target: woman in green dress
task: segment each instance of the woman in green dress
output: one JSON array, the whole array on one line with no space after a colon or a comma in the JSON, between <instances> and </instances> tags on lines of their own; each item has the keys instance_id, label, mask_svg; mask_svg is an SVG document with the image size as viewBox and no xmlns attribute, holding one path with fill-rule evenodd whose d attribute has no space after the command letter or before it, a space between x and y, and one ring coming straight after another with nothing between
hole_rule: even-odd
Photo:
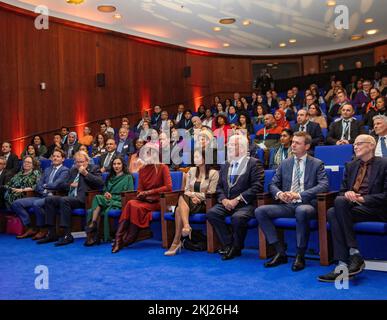
<instances>
[{"instance_id":1,"label":"woman in green dress","mask_svg":"<svg viewBox=\"0 0 387 320\"><path fill-rule=\"evenodd\" d=\"M4 197L6 203L6 207L9 209L14 201L23 197L26 196L26 192L35 190L36 184L40 177L39 162L34 159L30 156L26 156L23 160L22 166L21 170L5 185L6 191Z\"/></svg>"},{"instance_id":2,"label":"woman in green dress","mask_svg":"<svg viewBox=\"0 0 387 320\"><path fill-rule=\"evenodd\" d=\"M122 157L116 157L113 161L110 173L105 183L105 186L102 195L96 195L93 200L91 209L89 210L87 220L89 225L86 227L87 239L84 245L87 246L92 246L101 243L98 234L99 224L101 215L104 216L104 241L110 241L110 232L108 214L109 211L114 209L118 210L122 208L121 199L121 193L125 191L133 191L133 180L132 175L128 174L127 167Z\"/></svg>"}]
</instances>

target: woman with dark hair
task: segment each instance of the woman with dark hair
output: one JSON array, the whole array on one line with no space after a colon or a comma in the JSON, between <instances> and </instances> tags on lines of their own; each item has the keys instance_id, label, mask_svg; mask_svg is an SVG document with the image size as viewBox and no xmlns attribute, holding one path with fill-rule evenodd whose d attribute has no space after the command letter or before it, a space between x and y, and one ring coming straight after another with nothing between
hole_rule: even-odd
<instances>
[{"instance_id":1,"label":"woman with dark hair","mask_svg":"<svg viewBox=\"0 0 387 320\"><path fill-rule=\"evenodd\" d=\"M253 93L252 91L250 106L250 110L256 110L256 106L259 104L258 101L258 95L256 91L254 91Z\"/></svg>"},{"instance_id":2,"label":"woman with dark hair","mask_svg":"<svg viewBox=\"0 0 387 320\"><path fill-rule=\"evenodd\" d=\"M309 119L312 122L318 123L319 124L321 128L327 128L327 122L325 118L322 114L321 108L316 104L311 104L308 109Z\"/></svg>"},{"instance_id":3,"label":"woman with dark hair","mask_svg":"<svg viewBox=\"0 0 387 320\"><path fill-rule=\"evenodd\" d=\"M215 117L219 115L223 115L227 116L227 112L224 111L224 108L222 104L220 103L218 103L216 107L216 112L215 110L214 117ZM214 120L213 123L214 125Z\"/></svg>"},{"instance_id":4,"label":"woman with dark hair","mask_svg":"<svg viewBox=\"0 0 387 320\"><path fill-rule=\"evenodd\" d=\"M297 110L294 105L291 98L287 97L285 101L285 107L284 112L285 110L285 116L287 121L292 121L296 120L296 116Z\"/></svg>"},{"instance_id":5,"label":"woman with dark hair","mask_svg":"<svg viewBox=\"0 0 387 320\"><path fill-rule=\"evenodd\" d=\"M206 108L205 112L205 116L203 120L202 121L202 125L208 127L208 128L212 128L212 124L213 120L212 112L210 108Z\"/></svg>"},{"instance_id":6,"label":"woman with dark hair","mask_svg":"<svg viewBox=\"0 0 387 320\"><path fill-rule=\"evenodd\" d=\"M193 127L192 118L192 112L189 110L185 110L183 115L183 119L180 120L177 126L178 129L184 129L188 130L192 128Z\"/></svg>"},{"instance_id":7,"label":"woman with dark hair","mask_svg":"<svg viewBox=\"0 0 387 320\"><path fill-rule=\"evenodd\" d=\"M293 132L291 129L283 129L281 133L280 140L280 145L279 147L274 150L276 151L269 153L271 154L269 162L269 169L277 169L283 160L284 160L292 156L291 146L292 142Z\"/></svg>"},{"instance_id":8,"label":"woman with dark hair","mask_svg":"<svg viewBox=\"0 0 387 320\"><path fill-rule=\"evenodd\" d=\"M159 162L159 148L157 144L153 143L148 143L142 148L141 157L145 164L139 171L138 182L138 187L136 199L128 201L122 211L119 221L119 226L116 235L112 253L116 253L124 247L129 245L135 242L141 228L148 228L152 217L152 211L160 211L160 193L172 191L172 183L170 173L168 166Z\"/></svg>"},{"instance_id":9,"label":"woman with dark hair","mask_svg":"<svg viewBox=\"0 0 387 320\"><path fill-rule=\"evenodd\" d=\"M141 169L144 164L141 160L139 156L140 150L144 145L145 143L146 142L140 139L141 138L136 138L133 143L134 144L135 152L130 155L129 158L128 165L129 163L129 173L131 174L136 173Z\"/></svg>"},{"instance_id":10,"label":"woman with dark hair","mask_svg":"<svg viewBox=\"0 0 387 320\"><path fill-rule=\"evenodd\" d=\"M217 107L218 103L221 103L220 98L219 96L215 96L214 99L214 101L212 105L211 106L211 112L214 113L216 112Z\"/></svg>"},{"instance_id":11,"label":"woman with dark hair","mask_svg":"<svg viewBox=\"0 0 387 320\"><path fill-rule=\"evenodd\" d=\"M86 227L87 239L84 245L87 246L92 246L99 243L100 241L98 234L99 225L101 216L104 216L104 241L110 241L110 230L108 216L108 212L111 210L118 210L122 208L121 197L121 193L125 191L133 191L133 178L128 172L127 167L122 157L116 157L112 162L110 173L104 184L103 194L94 196L91 209L88 212L87 220L89 225Z\"/></svg>"},{"instance_id":12,"label":"woman with dark hair","mask_svg":"<svg viewBox=\"0 0 387 320\"><path fill-rule=\"evenodd\" d=\"M232 104L231 99L227 98L225 101L225 105L224 110L227 114L229 109L229 108Z\"/></svg>"},{"instance_id":13,"label":"woman with dark hair","mask_svg":"<svg viewBox=\"0 0 387 320\"><path fill-rule=\"evenodd\" d=\"M98 133L95 138L95 140L92 147L92 157L99 157L103 154L106 153L106 148L105 143L106 145L106 138L104 134Z\"/></svg>"},{"instance_id":14,"label":"woman with dark hair","mask_svg":"<svg viewBox=\"0 0 387 320\"><path fill-rule=\"evenodd\" d=\"M235 124L237 123L239 119L238 115L237 110L234 106L230 106L228 110L228 116L227 118L228 122L230 125Z\"/></svg>"},{"instance_id":15,"label":"woman with dark hair","mask_svg":"<svg viewBox=\"0 0 387 320\"><path fill-rule=\"evenodd\" d=\"M179 197L177 206L175 210L175 236L171 246L163 255L170 256L175 255L182 247L181 237L191 237L191 233L192 229L189 223L189 215L206 211L206 207L205 202L207 193L215 193L219 177L219 174L217 170L211 169L211 164L206 164L205 157L205 151L196 150L194 153L194 162L195 166L190 168L186 176L185 190L183 195Z\"/></svg>"},{"instance_id":16,"label":"woman with dark hair","mask_svg":"<svg viewBox=\"0 0 387 320\"><path fill-rule=\"evenodd\" d=\"M248 135L252 134L254 133L254 129L252 123L251 125L251 120L250 116L248 112L245 111L240 113L238 122L237 124L240 129L243 129L247 131Z\"/></svg>"},{"instance_id":17,"label":"woman with dark hair","mask_svg":"<svg viewBox=\"0 0 387 320\"><path fill-rule=\"evenodd\" d=\"M26 196L26 192L30 191L34 191L39 178L41 174L39 166L39 162L31 156L25 156L23 159L22 167L20 171L14 176L12 178L5 186L6 191L4 197L6 205L8 209L10 208L12 203L16 200L22 198Z\"/></svg>"},{"instance_id":18,"label":"woman with dark hair","mask_svg":"<svg viewBox=\"0 0 387 320\"><path fill-rule=\"evenodd\" d=\"M200 105L198 108L197 115L201 120L203 120L205 116L205 107L204 105Z\"/></svg>"},{"instance_id":19,"label":"woman with dark hair","mask_svg":"<svg viewBox=\"0 0 387 320\"><path fill-rule=\"evenodd\" d=\"M37 157L44 156L47 152L47 148L44 140L42 136L38 135L35 135L31 140L30 144L34 145L36 147L37 153L36 152Z\"/></svg>"},{"instance_id":20,"label":"woman with dark hair","mask_svg":"<svg viewBox=\"0 0 387 320\"><path fill-rule=\"evenodd\" d=\"M371 129L373 129L374 128L373 117L379 115L383 115L387 116L387 112L386 108L387 106L386 104L387 98L383 96L381 96L376 99L376 110L372 109L364 116L363 123Z\"/></svg>"},{"instance_id":21,"label":"woman with dark hair","mask_svg":"<svg viewBox=\"0 0 387 320\"><path fill-rule=\"evenodd\" d=\"M227 142L228 130L232 129L228 123L227 117L224 115L218 115L213 123L213 129L214 137L216 137L219 141L219 139L223 139L222 143L226 144Z\"/></svg>"},{"instance_id":22,"label":"woman with dark hair","mask_svg":"<svg viewBox=\"0 0 387 320\"><path fill-rule=\"evenodd\" d=\"M254 124L264 124L264 117L266 114L267 112L263 106L264 105L258 104L254 111L254 116L253 118Z\"/></svg>"},{"instance_id":23,"label":"woman with dark hair","mask_svg":"<svg viewBox=\"0 0 387 320\"><path fill-rule=\"evenodd\" d=\"M25 149L21 155L21 158L28 156L32 157L34 159L38 159L38 150L36 146L37 145L32 144L28 144Z\"/></svg>"}]
</instances>

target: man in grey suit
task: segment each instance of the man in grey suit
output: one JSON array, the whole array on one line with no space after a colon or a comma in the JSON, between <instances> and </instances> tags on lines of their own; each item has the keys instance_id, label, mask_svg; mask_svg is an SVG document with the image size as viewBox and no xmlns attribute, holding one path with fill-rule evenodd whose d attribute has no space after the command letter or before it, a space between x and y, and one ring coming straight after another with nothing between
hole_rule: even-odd
<instances>
[{"instance_id":1,"label":"man in grey suit","mask_svg":"<svg viewBox=\"0 0 387 320\"><path fill-rule=\"evenodd\" d=\"M283 161L278 169L269 186L270 193L276 200L280 200L282 204L266 205L259 207L255 210L255 215L259 223L260 227L264 233L269 244L274 246L276 250L276 255L269 261L265 263L265 267L274 267L287 262L287 258L283 244L279 240L272 219L295 217L296 221L297 247L297 253L296 258L292 266L292 271L299 271L305 268L305 261L304 257L308 244L310 230L309 229L309 221L316 217L316 207L317 205L316 194L329 191L329 181L322 161L312 157L307 154L312 142L311 136L305 132L296 132L293 137L292 146L292 151L294 156Z\"/></svg>"},{"instance_id":2,"label":"man in grey suit","mask_svg":"<svg viewBox=\"0 0 387 320\"><path fill-rule=\"evenodd\" d=\"M218 203L207 212L207 219L214 228L223 247L222 252L222 260L228 260L241 255L247 231L247 224L250 218L254 218L254 211L256 198L257 194L263 192L264 176L264 170L261 162L257 159L248 157L249 144L247 138L242 135L234 135L229 138L227 146L228 160L227 164L221 166L217 188L216 192L218 196ZM231 216L232 228L232 234L229 230L224 219L228 216Z\"/></svg>"}]
</instances>

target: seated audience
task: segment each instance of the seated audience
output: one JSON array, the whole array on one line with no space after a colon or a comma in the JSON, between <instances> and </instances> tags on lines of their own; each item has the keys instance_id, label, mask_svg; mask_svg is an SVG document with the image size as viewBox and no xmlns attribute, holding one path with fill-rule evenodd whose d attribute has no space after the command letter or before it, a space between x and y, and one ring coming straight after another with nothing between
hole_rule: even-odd
<instances>
[{"instance_id":1,"label":"seated audience","mask_svg":"<svg viewBox=\"0 0 387 320\"><path fill-rule=\"evenodd\" d=\"M174 121L176 125L183 119L183 116L185 108L184 104L179 104L177 110L177 112L172 118Z\"/></svg>"},{"instance_id":2,"label":"seated audience","mask_svg":"<svg viewBox=\"0 0 387 320\"><path fill-rule=\"evenodd\" d=\"M184 110L184 116L182 120L178 123L177 128L180 129L184 129L188 130L192 128L193 127L192 118L192 113L190 110L186 110L185 112Z\"/></svg>"},{"instance_id":3,"label":"seated audience","mask_svg":"<svg viewBox=\"0 0 387 320\"><path fill-rule=\"evenodd\" d=\"M203 120L202 121L202 125L207 127L211 129L212 127L213 119L212 112L210 108L206 108L205 112L205 116Z\"/></svg>"},{"instance_id":4,"label":"seated audience","mask_svg":"<svg viewBox=\"0 0 387 320\"><path fill-rule=\"evenodd\" d=\"M168 112L165 110L164 110L161 112L160 119L153 128L159 132L161 131L165 131L169 130L169 122L168 124L169 117Z\"/></svg>"},{"instance_id":5,"label":"seated audience","mask_svg":"<svg viewBox=\"0 0 387 320\"><path fill-rule=\"evenodd\" d=\"M149 115L148 111L143 111L143 113L142 117L133 128L135 134L137 137L140 133L143 127L143 124L146 120L149 124L150 127L151 119L149 116Z\"/></svg>"},{"instance_id":6,"label":"seated audience","mask_svg":"<svg viewBox=\"0 0 387 320\"><path fill-rule=\"evenodd\" d=\"M207 218L209 222L214 228L222 247L220 251L222 255L222 260L228 260L241 255L241 252L244 247L244 242L247 232L247 223L253 216L257 194L263 192L264 176L264 169L260 161L256 159L246 156L249 148L247 137L241 135L234 135L229 138L227 147L228 151L228 162L221 167L218 184L216 190L218 203L207 212ZM225 221L226 216L231 216L232 226L232 231L231 233Z\"/></svg>"},{"instance_id":7,"label":"seated audience","mask_svg":"<svg viewBox=\"0 0 387 320\"><path fill-rule=\"evenodd\" d=\"M230 106L228 112L227 120L228 124L232 125L236 125L238 121L239 117L237 111L236 112L236 107L232 106Z\"/></svg>"},{"instance_id":8,"label":"seated audience","mask_svg":"<svg viewBox=\"0 0 387 320\"><path fill-rule=\"evenodd\" d=\"M254 129L252 124L251 123L251 119L249 113L245 111L243 111L239 114L239 118L237 124L237 125L239 129L244 129L247 131L248 135L254 134Z\"/></svg>"},{"instance_id":9,"label":"seated audience","mask_svg":"<svg viewBox=\"0 0 387 320\"><path fill-rule=\"evenodd\" d=\"M380 115L386 115L387 117L386 101L386 97L381 96L383 97L377 97L376 102L375 109L370 109L363 119L363 124L367 126L372 129L374 124L373 125L373 120L375 116Z\"/></svg>"},{"instance_id":10,"label":"seated audience","mask_svg":"<svg viewBox=\"0 0 387 320\"><path fill-rule=\"evenodd\" d=\"M117 147L117 153L124 157L133 152L134 151L133 140L128 137L129 133L128 129L124 128L120 128L119 131L119 135L118 139L116 143Z\"/></svg>"},{"instance_id":11,"label":"seated audience","mask_svg":"<svg viewBox=\"0 0 387 320\"><path fill-rule=\"evenodd\" d=\"M280 140L280 145L279 147L274 149L275 151L271 153L271 156L269 162L269 169L277 169L280 164L286 159L292 156L291 143L292 145L293 131L290 129L283 129L281 133Z\"/></svg>"},{"instance_id":12,"label":"seated audience","mask_svg":"<svg viewBox=\"0 0 387 320\"><path fill-rule=\"evenodd\" d=\"M140 150L144 145L145 143L144 141L138 138L134 140L134 144L135 150L129 157L128 166L129 170L128 168L130 174L136 173L142 168L144 164L142 160L141 160L139 156Z\"/></svg>"},{"instance_id":13,"label":"seated audience","mask_svg":"<svg viewBox=\"0 0 387 320\"><path fill-rule=\"evenodd\" d=\"M153 112L151 118L151 127L155 129L156 128L160 126L161 118L161 111L162 111L160 106L156 105L157 106L154 106Z\"/></svg>"},{"instance_id":14,"label":"seated audience","mask_svg":"<svg viewBox=\"0 0 387 320\"><path fill-rule=\"evenodd\" d=\"M265 117L266 113L267 113L265 109L262 105L258 105L254 111L254 116L253 118L254 124L261 125L259 124L264 124Z\"/></svg>"},{"instance_id":15,"label":"seated audience","mask_svg":"<svg viewBox=\"0 0 387 320\"><path fill-rule=\"evenodd\" d=\"M365 132L364 131L362 124L353 117L354 113L353 105L347 104L342 107L341 118L337 119L335 122L330 125L326 143L329 145L334 145L353 144L357 136Z\"/></svg>"},{"instance_id":16,"label":"seated audience","mask_svg":"<svg viewBox=\"0 0 387 320\"><path fill-rule=\"evenodd\" d=\"M298 111L297 116L297 124L292 128L293 132L297 132L300 131L308 133L312 138L312 140L311 147L308 149L309 153L313 151L315 146L319 145L319 143L323 141L323 138L321 128L319 124L314 122L310 121L309 115L307 111L302 109Z\"/></svg>"},{"instance_id":17,"label":"seated audience","mask_svg":"<svg viewBox=\"0 0 387 320\"><path fill-rule=\"evenodd\" d=\"M115 131L113 127L112 128L111 120L109 119L105 119L104 122L106 125L106 133L109 137L110 136L114 137L115 135Z\"/></svg>"},{"instance_id":18,"label":"seated audience","mask_svg":"<svg viewBox=\"0 0 387 320\"><path fill-rule=\"evenodd\" d=\"M59 133L55 133L53 139L53 144L49 146L45 155L43 156L47 159L50 159L52 155L56 148L57 149L62 150L63 148L62 144L61 143L61 136Z\"/></svg>"},{"instance_id":19,"label":"seated audience","mask_svg":"<svg viewBox=\"0 0 387 320\"><path fill-rule=\"evenodd\" d=\"M19 161L17 156L13 153L12 152L12 146L10 142L3 142L2 145L1 155L5 157L6 161L6 167L5 169L9 171L10 174L15 175L19 168Z\"/></svg>"},{"instance_id":20,"label":"seated audience","mask_svg":"<svg viewBox=\"0 0 387 320\"><path fill-rule=\"evenodd\" d=\"M24 233L16 238L21 239L33 237L33 240L40 240L46 236L47 232L44 228L45 224L45 210L44 212L45 199L56 191L62 191L66 189L67 183L69 176L69 169L63 165L66 156L62 150L54 150L52 157L52 165L44 170L44 172L40 177L35 188L35 195L32 197L28 197L16 200L12 203L11 208L14 213L21 219L24 227ZM36 219L36 229L31 224L30 216L28 210L28 209L32 208Z\"/></svg>"},{"instance_id":21,"label":"seated audience","mask_svg":"<svg viewBox=\"0 0 387 320\"><path fill-rule=\"evenodd\" d=\"M272 219L294 217L296 218L297 247L296 259L292 265L292 271L299 271L305 268L305 254L308 247L309 233L310 235L309 224L310 220L316 218L317 214L317 200L316 194L329 191L329 181L322 161L312 157L307 153L311 146L312 140L311 136L305 132L295 132L293 138L291 147L292 149L293 157L287 159L282 162L276 172L269 186L270 192L273 198L282 202L279 204L259 206L255 211L255 215L261 229L264 233L268 243L275 247L276 254L272 259L263 265L267 268L274 267L288 262L285 250L284 244L280 242L274 225Z\"/></svg>"},{"instance_id":22,"label":"seated audience","mask_svg":"<svg viewBox=\"0 0 387 320\"><path fill-rule=\"evenodd\" d=\"M334 98L332 103L329 108L327 116L328 118L328 122L331 123L338 117L340 117L342 108L345 105L349 103L349 100L346 94L343 90L338 90Z\"/></svg>"},{"instance_id":23,"label":"seated audience","mask_svg":"<svg viewBox=\"0 0 387 320\"><path fill-rule=\"evenodd\" d=\"M23 160L22 167L20 171L12 177L5 187L6 189L4 197L6 206L9 209L15 200L20 199L26 196L26 192L30 191L34 191L38 180L41 174L38 162L31 157L27 155Z\"/></svg>"},{"instance_id":24,"label":"seated audience","mask_svg":"<svg viewBox=\"0 0 387 320\"><path fill-rule=\"evenodd\" d=\"M159 162L159 151L157 147L148 142L142 149L140 155L146 165L139 171L137 196L136 200L130 200L123 209L119 221L119 226L116 235L112 253L116 253L124 247L134 243L137 239L138 234L141 228L148 228L152 217L152 211L160 210L160 193L172 191L172 182L168 166Z\"/></svg>"},{"instance_id":25,"label":"seated audience","mask_svg":"<svg viewBox=\"0 0 387 320\"><path fill-rule=\"evenodd\" d=\"M100 158L100 170L102 173L107 172L111 169L111 165L114 158L118 156L119 154L117 151L117 147L116 142L112 139L108 139L106 142L106 153L102 154Z\"/></svg>"},{"instance_id":26,"label":"seated audience","mask_svg":"<svg viewBox=\"0 0 387 320\"><path fill-rule=\"evenodd\" d=\"M290 128L290 124L289 123L286 119L284 109L283 111L280 107L279 109L275 111L274 116L276 123L277 127L280 127L284 129Z\"/></svg>"},{"instance_id":27,"label":"seated audience","mask_svg":"<svg viewBox=\"0 0 387 320\"><path fill-rule=\"evenodd\" d=\"M70 159L73 158L74 154L79 150L79 144L77 140L77 133L75 132L70 132L68 135L67 139L67 143L63 145L63 151L65 152L66 156L66 158Z\"/></svg>"},{"instance_id":28,"label":"seated audience","mask_svg":"<svg viewBox=\"0 0 387 320\"><path fill-rule=\"evenodd\" d=\"M62 126L61 129L60 133L61 137L61 143L63 146L66 142L67 144L67 136L70 131L69 128Z\"/></svg>"},{"instance_id":29,"label":"seated audience","mask_svg":"<svg viewBox=\"0 0 387 320\"><path fill-rule=\"evenodd\" d=\"M319 124L321 129L326 128L327 128L327 122L325 118L322 114L321 108L316 104L313 104L309 106L308 113L309 117L309 121Z\"/></svg>"},{"instance_id":30,"label":"seated audience","mask_svg":"<svg viewBox=\"0 0 387 320\"><path fill-rule=\"evenodd\" d=\"M385 115L378 115L373 118L374 124L374 131L372 134L376 141L376 145L375 154L376 157L387 157L387 148L386 144L387 134L387 116Z\"/></svg>"},{"instance_id":31,"label":"seated audience","mask_svg":"<svg viewBox=\"0 0 387 320\"><path fill-rule=\"evenodd\" d=\"M363 81L363 90L359 91L356 95L354 100L353 101L353 106L356 112L356 114L365 114L366 108L366 107L370 101L370 91L372 87L371 81L367 80Z\"/></svg>"},{"instance_id":32,"label":"seated audience","mask_svg":"<svg viewBox=\"0 0 387 320\"><path fill-rule=\"evenodd\" d=\"M6 190L6 185L11 178L12 177L8 170L6 168L6 160L4 156L0 156L0 209L5 209L4 194Z\"/></svg>"},{"instance_id":33,"label":"seated audience","mask_svg":"<svg viewBox=\"0 0 387 320\"><path fill-rule=\"evenodd\" d=\"M226 113L225 109L221 103L218 103L216 106L216 111L215 109L214 117L217 117L219 115L225 115L227 118L227 111ZM214 127L214 122L213 125Z\"/></svg>"},{"instance_id":34,"label":"seated audience","mask_svg":"<svg viewBox=\"0 0 387 320\"><path fill-rule=\"evenodd\" d=\"M203 120L205 116L205 106L203 105L199 105L196 116L198 116L200 120Z\"/></svg>"},{"instance_id":35,"label":"seated audience","mask_svg":"<svg viewBox=\"0 0 387 320\"><path fill-rule=\"evenodd\" d=\"M85 126L83 132L83 137L79 139L79 144L86 145L84 146L88 146L92 145L93 140L93 136L91 135L91 131L89 127Z\"/></svg>"},{"instance_id":36,"label":"seated audience","mask_svg":"<svg viewBox=\"0 0 387 320\"><path fill-rule=\"evenodd\" d=\"M333 246L334 260L338 261L339 265L347 267L349 277L352 277L362 272L365 267L365 263L363 258L360 253L354 230L354 222L378 221L387 222L386 205L387 207L387 159L375 156L376 143L374 137L367 135L360 135L355 139L354 148L356 159L346 164L345 171L340 194L334 201L334 207L330 208L327 213L331 231ZM318 277L319 280L325 282L335 282L343 273L335 270L329 273Z\"/></svg>"},{"instance_id":37,"label":"seated audience","mask_svg":"<svg viewBox=\"0 0 387 320\"><path fill-rule=\"evenodd\" d=\"M105 136L104 134L98 133L95 138L92 148L92 157L101 157L105 152L106 154Z\"/></svg>"},{"instance_id":38,"label":"seated audience","mask_svg":"<svg viewBox=\"0 0 387 320\"><path fill-rule=\"evenodd\" d=\"M229 132L231 128L227 121L227 117L224 115L217 115L213 124L214 127L213 130L214 137L216 137L218 142L218 144L225 145L227 142Z\"/></svg>"},{"instance_id":39,"label":"seated audience","mask_svg":"<svg viewBox=\"0 0 387 320\"><path fill-rule=\"evenodd\" d=\"M191 233L192 229L189 223L189 214L202 213L206 211L206 193L212 194L215 193L219 177L218 171L212 170L210 164L206 164L205 157L205 151L196 150L194 153L194 162L195 166L188 171L185 184L184 194L179 197L177 206L175 210L175 235L171 247L163 255L170 256L175 255L182 246L181 237L187 237L191 238Z\"/></svg>"},{"instance_id":40,"label":"seated audience","mask_svg":"<svg viewBox=\"0 0 387 320\"><path fill-rule=\"evenodd\" d=\"M273 97L273 92L274 91L270 90L266 92L266 105L269 111L270 110L276 110L278 107L278 101L274 98Z\"/></svg>"},{"instance_id":41,"label":"seated audience","mask_svg":"<svg viewBox=\"0 0 387 320\"><path fill-rule=\"evenodd\" d=\"M93 190L98 190L103 187L104 183L99 170L98 166L94 166L89 163L90 158L87 153L80 151L74 155L75 165L71 168L68 181L66 186L69 191L67 196L48 196L45 201L46 224L48 228L47 236L36 242L39 244L43 244L52 242L56 242L54 246L60 246L67 245L74 242L74 238L71 234L71 226L72 210L78 208L84 208L86 200L86 192ZM56 232L56 218L59 214L59 226L64 232L64 236L58 239Z\"/></svg>"},{"instance_id":42,"label":"seated audience","mask_svg":"<svg viewBox=\"0 0 387 320\"><path fill-rule=\"evenodd\" d=\"M39 135L35 135L31 140L30 144L26 146L21 155L21 159L22 158L30 153L28 151L27 149L32 145L33 146L35 150L35 154L34 156L38 158L42 156L43 158L47 151L47 147L46 147L44 139L40 136Z\"/></svg>"},{"instance_id":43,"label":"seated audience","mask_svg":"<svg viewBox=\"0 0 387 320\"><path fill-rule=\"evenodd\" d=\"M29 156L33 158L34 159L39 160L38 151L35 145L33 144L29 144L25 149L21 155L20 158L22 158L22 159L27 156Z\"/></svg>"},{"instance_id":44,"label":"seated audience","mask_svg":"<svg viewBox=\"0 0 387 320\"><path fill-rule=\"evenodd\" d=\"M274 116L271 114L266 114L264 120L265 118L264 123L265 127L259 130L256 134L255 142L258 146L260 148L264 150L268 150L268 149L277 147L279 145L279 141L281 133L283 129L282 127L278 127L275 120Z\"/></svg>"},{"instance_id":45,"label":"seated audience","mask_svg":"<svg viewBox=\"0 0 387 320\"><path fill-rule=\"evenodd\" d=\"M118 210L122 208L121 197L121 193L125 191L133 191L133 177L128 173L126 165L123 158L119 156L119 157L113 159L112 163L112 167L109 175L105 182L103 191L101 195L96 195L93 200L91 209L88 211L87 222L88 226L86 228L87 238L84 244L86 246L92 246L101 243L98 234L101 216L104 216L104 241L106 242L110 240L110 229L108 212L111 210Z\"/></svg>"},{"instance_id":46,"label":"seated audience","mask_svg":"<svg viewBox=\"0 0 387 320\"><path fill-rule=\"evenodd\" d=\"M370 91L370 101L366 107L365 114L366 114L372 110L375 111L377 111L376 102L377 100L380 96L380 91L376 88L372 88Z\"/></svg>"}]
</instances>

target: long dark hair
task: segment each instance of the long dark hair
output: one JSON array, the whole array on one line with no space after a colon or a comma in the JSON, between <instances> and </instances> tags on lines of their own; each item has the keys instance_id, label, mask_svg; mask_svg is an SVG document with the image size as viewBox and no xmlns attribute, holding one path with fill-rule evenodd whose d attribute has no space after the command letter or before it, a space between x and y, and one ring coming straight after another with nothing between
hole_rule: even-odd
<instances>
[{"instance_id":1,"label":"long dark hair","mask_svg":"<svg viewBox=\"0 0 387 320\"><path fill-rule=\"evenodd\" d=\"M203 148L201 152L202 158L203 163L204 161L205 167L205 180L208 180L209 178L209 173L212 167L210 164L205 164L205 158L206 150L204 149ZM200 171L196 165L195 167L197 168L195 176L197 180L198 179L200 174ZM194 150L192 154L192 162L194 165L194 156L195 152L200 152L200 150Z\"/></svg>"},{"instance_id":2,"label":"long dark hair","mask_svg":"<svg viewBox=\"0 0 387 320\"><path fill-rule=\"evenodd\" d=\"M119 159L121 162L123 166L123 172L124 174L128 174L128 168L126 163L125 162L123 157L119 155L117 156L115 156L112 161L110 167L110 172L108 178L106 179L106 183L112 178L116 176L116 173L113 168L113 164L115 160Z\"/></svg>"},{"instance_id":3,"label":"long dark hair","mask_svg":"<svg viewBox=\"0 0 387 320\"><path fill-rule=\"evenodd\" d=\"M31 140L30 144L34 144L34 141L35 137L39 137L41 142L40 146L41 145L43 146L47 145L45 143L45 141L41 135L34 135L32 139Z\"/></svg>"}]
</instances>

